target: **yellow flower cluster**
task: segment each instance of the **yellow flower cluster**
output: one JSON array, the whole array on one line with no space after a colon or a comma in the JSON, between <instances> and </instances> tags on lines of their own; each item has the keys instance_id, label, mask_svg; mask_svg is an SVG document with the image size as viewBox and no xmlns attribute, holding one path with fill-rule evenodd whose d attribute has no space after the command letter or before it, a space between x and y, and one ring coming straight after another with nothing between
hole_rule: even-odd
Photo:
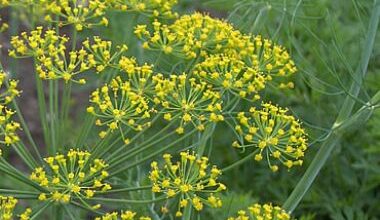
<instances>
[{"instance_id":1,"label":"yellow flower cluster","mask_svg":"<svg viewBox=\"0 0 380 220\"><path fill-rule=\"evenodd\" d=\"M166 18L174 18L178 16L178 14L172 11L172 9L178 2L178 0L116 0L114 4L114 8L117 9L124 11L136 11L141 13L147 16L161 17Z\"/></svg>"},{"instance_id":2,"label":"yellow flower cluster","mask_svg":"<svg viewBox=\"0 0 380 220\"><path fill-rule=\"evenodd\" d=\"M243 86L258 89L264 86L265 81L272 81L274 77L279 78L289 76L293 74L297 71L294 62L290 57L289 53L281 46L275 44L270 40L257 36L246 35L236 30L228 23L200 13L195 13L191 15L184 15L170 25L163 25L157 20L153 22L153 32L148 31L147 25L140 25L136 26L134 33L144 41L143 46L144 48L158 51L178 57L203 61L202 59L206 59L202 64L198 65L198 72L202 72L203 77L217 74L222 75L226 74L225 70L226 65L230 64L229 68L237 70L242 68L244 73L247 72L245 80L251 83ZM281 88L291 88L295 85L291 82L286 83L282 82L277 85ZM210 81L218 86L222 82L215 80ZM243 90L241 94L253 92ZM226 80L224 86L228 86Z\"/></svg>"},{"instance_id":3,"label":"yellow flower cluster","mask_svg":"<svg viewBox=\"0 0 380 220\"><path fill-rule=\"evenodd\" d=\"M244 62L236 57L232 57L222 54L218 55L212 55L208 57L202 62L196 65L195 69L193 72L194 75L202 81L207 83L211 85L223 94L224 92L228 92L234 95L244 98L250 97L254 100L260 99L258 92L265 88L266 78L258 69L246 66Z\"/></svg>"},{"instance_id":4,"label":"yellow flower cluster","mask_svg":"<svg viewBox=\"0 0 380 220\"><path fill-rule=\"evenodd\" d=\"M153 66L145 63L144 65L140 66L137 63L135 58L131 58L123 56L122 55L117 68L122 72L127 74L122 76L130 82L132 91L136 93L141 96L149 97L151 100L155 92L154 90L155 86L153 80Z\"/></svg>"},{"instance_id":5,"label":"yellow flower cluster","mask_svg":"<svg viewBox=\"0 0 380 220\"><path fill-rule=\"evenodd\" d=\"M23 213L19 215L20 219L21 220L29 220L32 213L33 212L31 208L27 208Z\"/></svg>"},{"instance_id":6,"label":"yellow flower cluster","mask_svg":"<svg viewBox=\"0 0 380 220\"><path fill-rule=\"evenodd\" d=\"M250 44L249 37L243 35L226 22L198 13L195 13L191 15L183 15L172 24L170 25L163 25L157 20L152 23L154 28L152 33L148 32L146 26L142 25L137 26L134 33L140 38L144 40L144 48L162 51L166 53L185 58L192 59L201 56L207 56L208 54L229 53L235 53L240 50L242 50L238 53L248 54L249 42Z\"/></svg>"},{"instance_id":7,"label":"yellow flower cluster","mask_svg":"<svg viewBox=\"0 0 380 220\"><path fill-rule=\"evenodd\" d=\"M120 216L118 212L107 213L104 215L100 217L96 217L95 220L131 220L151 220L151 218L150 217L142 216L138 218L136 216L136 212L130 211L122 211L120 214Z\"/></svg>"},{"instance_id":8,"label":"yellow flower cluster","mask_svg":"<svg viewBox=\"0 0 380 220\"><path fill-rule=\"evenodd\" d=\"M248 207L248 211L242 210L240 210L237 217L231 217L227 219L229 220L290 220L291 218L289 214L279 206L272 206L272 204L263 204L265 205L257 204L253 204L252 206Z\"/></svg>"},{"instance_id":9,"label":"yellow flower cluster","mask_svg":"<svg viewBox=\"0 0 380 220\"><path fill-rule=\"evenodd\" d=\"M18 201L18 200L12 197L8 197L0 196L0 219L3 220L12 220L13 218L13 211Z\"/></svg>"},{"instance_id":10,"label":"yellow flower cluster","mask_svg":"<svg viewBox=\"0 0 380 220\"><path fill-rule=\"evenodd\" d=\"M175 214L177 218L182 216L184 208L189 205L198 211L202 211L204 204L205 204L214 208L218 208L222 206L222 200L214 194L226 190L226 186L218 181L218 177L221 175L221 171L215 165L210 168L207 157L201 157L199 160L194 153L184 152L180 152L180 161L173 163L171 159L173 157L169 154L164 154L163 157L166 164L161 168L159 168L158 163L154 161L151 165L150 179L153 183L152 190L155 193L164 193L168 199L178 199L178 210ZM168 210L165 206L163 210Z\"/></svg>"},{"instance_id":11,"label":"yellow flower cluster","mask_svg":"<svg viewBox=\"0 0 380 220\"><path fill-rule=\"evenodd\" d=\"M44 19L48 22L57 22L59 26L74 25L77 31L81 31L85 28L90 28L94 26L99 25L108 26L109 21L105 16L107 10L112 7L112 0L95 0L87 1L67 0L53 1L41 1L40 6L45 8L47 14ZM59 16L59 20L55 20L57 16Z\"/></svg>"},{"instance_id":12,"label":"yellow flower cluster","mask_svg":"<svg viewBox=\"0 0 380 220\"><path fill-rule=\"evenodd\" d=\"M188 79L186 74L178 75L170 75L170 79L164 78L162 74L158 74L153 77L153 79L156 83L155 87L156 95L154 102L160 105L164 119L168 121L180 119L180 126L176 129L177 133L181 134L184 132L184 128L187 124L191 124L202 132L205 128L205 124L211 122L215 123L224 120L224 116L222 114L222 106L220 96L220 94L208 88L207 84L203 82L199 83L193 78Z\"/></svg>"},{"instance_id":13,"label":"yellow flower cluster","mask_svg":"<svg viewBox=\"0 0 380 220\"><path fill-rule=\"evenodd\" d=\"M5 145L10 145L19 141L20 140L16 131L20 129L20 124L11 120L12 117L15 112L5 106L11 102L12 102L15 97L19 96L21 92L17 89L18 81L12 80L7 80L7 76L5 72L0 71L0 88L2 91L0 94L0 129L1 127L0 136L0 144ZM0 148L0 156L3 154ZM6 86L5 84L9 84Z\"/></svg>"},{"instance_id":14,"label":"yellow flower cluster","mask_svg":"<svg viewBox=\"0 0 380 220\"><path fill-rule=\"evenodd\" d=\"M66 155L58 154L52 157L48 157L44 159L48 166L46 167L39 167L34 170L30 176L30 179L36 182L46 190L46 192L41 193L38 198L40 201L49 200L62 203L68 203L73 199L78 199L87 206L90 207L85 201L85 200L93 197L99 191L103 192L111 189L110 185L103 182L109 175L105 168L109 165L100 159L90 159L91 154L89 152L70 149ZM99 204L91 207L94 209L99 208Z\"/></svg>"},{"instance_id":15,"label":"yellow flower cluster","mask_svg":"<svg viewBox=\"0 0 380 220\"><path fill-rule=\"evenodd\" d=\"M122 54L128 50L128 48L126 45L118 46L115 48L112 47L112 42L103 40L99 37L95 36L93 39L93 43L90 43L89 39L83 42L83 46L88 52L89 53L87 58L92 67L93 66L94 66L98 74L99 73L103 71L108 67L115 68L117 68L118 63Z\"/></svg>"},{"instance_id":16,"label":"yellow flower cluster","mask_svg":"<svg viewBox=\"0 0 380 220\"><path fill-rule=\"evenodd\" d=\"M150 121L152 109L148 106L148 100L131 89L131 82L122 80L120 75L112 80L109 84L107 84L93 92L91 96L90 101L93 105L87 108L87 112L95 115L95 116L100 119L96 120L96 125L101 126L107 125L108 129L99 133L100 137L103 138L110 132L115 130L119 130L127 145L130 140L125 138L122 130L122 126L126 126L136 131L140 131L150 126Z\"/></svg>"},{"instance_id":17,"label":"yellow flower cluster","mask_svg":"<svg viewBox=\"0 0 380 220\"><path fill-rule=\"evenodd\" d=\"M128 49L125 45L114 48L112 48L112 43L109 41L105 41L95 36L92 43L88 39L82 43L82 48L75 50L69 50L65 47L70 38L63 36L59 36L55 30L48 30L44 31L42 27L37 27L36 30L31 31L28 35L25 31L19 36L12 37L11 44L13 48L9 52L9 56L17 58L30 57L34 57L36 61L36 71L40 78L48 80L62 79L66 82L70 81L81 84L87 83L84 78L77 78L77 76L91 69L95 70L99 73L103 71L108 67L117 68L120 57Z\"/></svg>"},{"instance_id":18,"label":"yellow flower cluster","mask_svg":"<svg viewBox=\"0 0 380 220\"><path fill-rule=\"evenodd\" d=\"M40 78L52 80L57 79L64 79L66 82L70 80L81 84L85 84L85 79L76 80L73 77L91 68L91 63L88 62L87 52L83 49L76 51L69 51L68 61L66 58L67 49L66 48L66 44L69 40L69 38L65 36L60 36L53 30L48 30L44 31L42 27L37 27L37 29L30 32L30 36L25 32L21 33L21 37L17 36L12 37L11 42L13 49L9 51L9 55L16 58L33 57L36 59L36 71Z\"/></svg>"},{"instance_id":19,"label":"yellow flower cluster","mask_svg":"<svg viewBox=\"0 0 380 220\"><path fill-rule=\"evenodd\" d=\"M254 156L255 161L260 161L265 157L269 164L270 168L274 171L278 171L278 166L271 163L271 158L279 161L288 168L290 168L296 165L302 165L303 161L304 153L307 149L307 140L304 129L301 126L300 122L293 117L294 116L287 115L288 110L273 105L268 103L262 103L262 109L251 108L249 113L242 112L238 114L236 119L238 123L235 128L238 133L241 137L240 142L236 141L233 143L233 147L245 149L246 148L256 148L260 151Z\"/></svg>"}]
</instances>

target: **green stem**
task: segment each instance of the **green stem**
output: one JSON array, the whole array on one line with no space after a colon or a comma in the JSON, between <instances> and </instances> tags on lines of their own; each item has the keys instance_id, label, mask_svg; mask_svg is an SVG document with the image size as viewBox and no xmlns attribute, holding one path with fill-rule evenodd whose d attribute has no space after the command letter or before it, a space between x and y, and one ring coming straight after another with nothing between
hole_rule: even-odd
<instances>
[{"instance_id":1,"label":"green stem","mask_svg":"<svg viewBox=\"0 0 380 220\"><path fill-rule=\"evenodd\" d=\"M148 186L136 187L122 188L118 189L114 189L103 192L99 192L98 194L108 194L124 192L138 191L143 190L148 190L149 188L149 190L153 187L150 185ZM114 185L113 187L115 187Z\"/></svg>"},{"instance_id":2,"label":"green stem","mask_svg":"<svg viewBox=\"0 0 380 220\"><path fill-rule=\"evenodd\" d=\"M226 172L242 164L251 159L253 159L253 156L258 153L259 150L256 150L254 151L248 155L232 164L226 167L221 170L222 172Z\"/></svg>"},{"instance_id":3,"label":"green stem","mask_svg":"<svg viewBox=\"0 0 380 220\"><path fill-rule=\"evenodd\" d=\"M380 16L380 6L379 1L375 0L371 16L368 32L366 36L365 46L362 52L360 63L355 73L356 76L338 116L336 121L332 127L332 131L330 135L322 145L309 167L291 194L285 202L283 208L289 212L293 212L300 202L310 187L331 153L335 146L339 141L339 139L343 130L339 129L349 118L354 107L355 101L359 94L363 80L367 71L370 56L372 52Z\"/></svg>"},{"instance_id":4,"label":"green stem","mask_svg":"<svg viewBox=\"0 0 380 220\"><path fill-rule=\"evenodd\" d=\"M35 75L36 84L37 92L37 97L38 101L39 111L41 122L42 127L43 131L44 140L46 147L49 146L50 146L50 135L47 122L47 117L46 104L45 97L43 89L43 85L42 81L36 73Z\"/></svg>"},{"instance_id":5,"label":"green stem","mask_svg":"<svg viewBox=\"0 0 380 220\"><path fill-rule=\"evenodd\" d=\"M203 132L200 137L199 146L198 144L197 152L198 158L201 158L204 154L205 149L207 144L207 142L212 136L212 135L214 132L216 124L214 123L206 126L205 130Z\"/></svg>"},{"instance_id":6,"label":"green stem","mask_svg":"<svg viewBox=\"0 0 380 220\"><path fill-rule=\"evenodd\" d=\"M32 136L29 128L19 108L17 103L14 99L12 102L17 115L20 122L22 126L23 130L26 135L27 138L32 146L33 149L36 154L41 162L42 162L42 158L37 146Z\"/></svg>"},{"instance_id":7,"label":"green stem","mask_svg":"<svg viewBox=\"0 0 380 220\"><path fill-rule=\"evenodd\" d=\"M194 128L193 130L185 135L184 134L181 138L177 139L164 147L158 149L153 153L152 153L133 163L127 166L125 166L113 172L112 172L110 176L113 176L118 174L122 172L140 164L148 160L170 148L174 146L179 142L186 139L187 138L193 134L196 130ZM128 155L127 158L128 159L135 155ZM109 169L114 168L115 166L114 167L112 163ZM125 158L123 158L124 160L125 162Z\"/></svg>"},{"instance_id":8,"label":"green stem","mask_svg":"<svg viewBox=\"0 0 380 220\"><path fill-rule=\"evenodd\" d=\"M88 199L91 200L102 202L108 202L121 203L138 204L146 204L159 202L164 200L168 198L164 197L158 198L157 199L147 200L131 200L121 199L107 198L103 198L96 197Z\"/></svg>"}]
</instances>

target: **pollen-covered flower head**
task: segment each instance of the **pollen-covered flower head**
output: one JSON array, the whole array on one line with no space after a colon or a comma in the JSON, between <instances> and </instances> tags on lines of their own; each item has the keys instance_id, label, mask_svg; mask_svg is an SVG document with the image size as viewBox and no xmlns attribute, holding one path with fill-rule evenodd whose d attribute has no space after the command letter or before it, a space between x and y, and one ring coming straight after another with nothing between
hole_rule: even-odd
<instances>
[{"instance_id":1,"label":"pollen-covered flower head","mask_svg":"<svg viewBox=\"0 0 380 220\"><path fill-rule=\"evenodd\" d=\"M9 52L9 55L16 58L30 57L34 57L36 61L36 72L41 79L51 80L62 79L66 82L70 81L82 84L86 83L84 78L79 78L78 80L77 76L93 67L94 64L90 62L91 60L86 50L82 48L78 50L67 50L66 43L68 42L69 38L65 36L59 36L55 30L46 30L44 31L42 27L37 27L36 30L31 31L29 35L24 31L19 38L19 36L13 36L11 42L12 48Z\"/></svg>"},{"instance_id":2,"label":"pollen-covered flower head","mask_svg":"<svg viewBox=\"0 0 380 220\"><path fill-rule=\"evenodd\" d=\"M152 162L151 165L150 179L152 182L152 192L164 194L167 198L178 202L176 216L178 217L182 216L183 209L189 205L199 212L203 209L204 204L212 207L217 208L222 206L222 202L216 193L226 190L226 186L218 181L221 171L215 166L210 166L207 157L198 158L198 156L193 153L185 152L181 152L179 161L173 163L171 154L164 154L163 158L165 162L164 166L159 166L157 162Z\"/></svg>"},{"instance_id":3,"label":"pollen-covered flower head","mask_svg":"<svg viewBox=\"0 0 380 220\"><path fill-rule=\"evenodd\" d=\"M278 167L276 164L279 162L289 168L290 168L296 165L302 165L304 153L307 149L307 138L304 130L301 126L300 122L292 116L287 114L288 110L273 105L268 103L262 103L262 109L251 108L249 113L242 112L238 114L236 119L238 123L235 128L237 132L240 136L240 140L233 143L233 146L239 149L256 149L257 153L254 157L255 160L260 161L265 158L269 164L270 168L274 171L278 171Z\"/></svg>"},{"instance_id":4,"label":"pollen-covered flower head","mask_svg":"<svg viewBox=\"0 0 380 220\"><path fill-rule=\"evenodd\" d=\"M12 220L13 218L13 211L18 201L18 200L12 197L10 197L0 196L0 219L3 220Z\"/></svg>"},{"instance_id":5,"label":"pollen-covered flower head","mask_svg":"<svg viewBox=\"0 0 380 220\"><path fill-rule=\"evenodd\" d=\"M145 97L140 95L132 90L131 82L122 80L120 76L118 76L109 83L94 91L91 96L90 101L93 104L86 110L97 117L96 125L101 126L106 126L107 128L99 133L100 137L105 137L106 134L115 130L119 131L126 141L127 140L123 135L122 127L127 127L135 131L142 131L145 127L149 127L151 123L150 120L153 110L150 108L148 99Z\"/></svg>"},{"instance_id":6,"label":"pollen-covered flower head","mask_svg":"<svg viewBox=\"0 0 380 220\"><path fill-rule=\"evenodd\" d=\"M88 51L88 61L91 65L95 67L97 73L101 73L108 67L117 68L118 63L120 58L129 48L125 45L121 45L113 46L111 41L104 40L97 36L95 36L91 42L88 38L82 43L83 47Z\"/></svg>"},{"instance_id":7,"label":"pollen-covered flower head","mask_svg":"<svg viewBox=\"0 0 380 220\"><path fill-rule=\"evenodd\" d=\"M91 158L91 154L86 151L75 150L71 149L65 154L58 154L44 159L47 165L48 166L39 167L34 170L30 176L30 179L36 182L46 190L39 195L38 199L43 201L48 200L61 203L70 203L72 200L77 201L89 208L98 208L100 205L90 206L85 200L91 198L98 192L102 192L110 190L111 186L103 181L109 175L106 169L108 165L103 160Z\"/></svg>"},{"instance_id":8,"label":"pollen-covered flower head","mask_svg":"<svg viewBox=\"0 0 380 220\"><path fill-rule=\"evenodd\" d=\"M83 1L63 0L58 1L41 1L40 6L45 8L46 14L47 14L44 19L48 22L58 23L59 26L74 25L77 31L81 31L85 28L90 28L99 25L108 26L108 19L105 17L106 11L112 7L112 1L106 0L108 1L100 0ZM59 16L58 20L55 19Z\"/></svg>"},{"instance_id":9,"label":"pollen-covered flower head","mask_svg":"<svg viewBox=\"0 0 380 220\"><path fill-rule=\"evenodd\" d=\"M178 0L124 0L115 0L115 3L113 4L115 9L118 9L124 11L136 11L141 13L147 16L152 17L150 16L157 17L170 18L174 18L178 16L178 14L172 11L173 7L178 3Z\"/></svg>"},{"instance_id":10,"label":"pollen-covered flower head","mask_svg":"<svg viewBox=\"0 0 380 220\"><path fill-rule=\"evenodd\" d=\"M196 65L195 69L193 72L194 75L201 80L211 85L222 93L227 92L240 97L245 98L249 98L257 101L260 97L258 94L258 92L265 88L266 78L256 69L249 67L240 59L234 56L230 56L223 54L219 54L217 55L212 55L208 57L202 62Z\"/></svg>"},{"instance_id":11,"label":"pollen-covered flower head","mask_svg":"<svg viewBox=\"0 0 380 220\"><path fill-rule=\"evenodd\" d=\"M251 206L249 206L247 210L239 210L236 217L229 217L228 220L290 220L291 218L289 214L279 206L274 206L271 204L263 204L265 205L258 204L254 204Z\"/></svg>"},{"instance_id":12,"label":"pollen-covered flower head","mask_svg":"<svg viewBox=\"0 0 380 220\"><path fill-rule=\"evenodd\" d=\"M96 217L95 220L151 220L151 218L149 217L143 216L137 217L137 213L129 210L125 211L121 211L120 214L117 212L107 213L104 215L100 217Z\"/></svg>"},{"instance_id":13,"label":"pollen-covered flower head","mask_svg":"<svg viewBox=\"0 0 380 220\"><path fill-rule=\"evenodd\" d=\"M192 125L201 131L203 131L206 123L214 123L225 120L222 114L222 104L219 92L211 90L205 82L197 82L195 78L188 79L186 74L181 75L171 75L169 79L165 78L161 75L157 75L153 78L156 82L156 97L154 100L156 104L159 104L160 111L163 115L164 119L168 121L179 120L179 126L177 129L177 133L182 134L186 125L188 124Z\"/></svg>"}]
</instances>

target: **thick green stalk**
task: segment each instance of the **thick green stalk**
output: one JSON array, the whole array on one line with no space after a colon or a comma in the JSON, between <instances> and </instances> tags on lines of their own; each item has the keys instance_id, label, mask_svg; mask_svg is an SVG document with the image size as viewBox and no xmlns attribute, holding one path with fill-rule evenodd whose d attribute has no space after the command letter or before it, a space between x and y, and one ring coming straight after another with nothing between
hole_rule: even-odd
<instances>
[{"instance_id":1,"label":"thick green stalk","mask_svg":"<svg viewBox=\"0 0 380 220\"><path fill-rule=\"evenodd\" d=\"M346 98L342 106L336 121L332 127L330 136L325 141L310 165L304 175L298 183L293 191L282 207L289 212L293 212L300 202L308 190L333 150L335 146L339 141L340 136L345 129L341 129L347 120L351 123L353 122L349 119L355 103L355 101L359 94L362 85L362 81L364 78L367 71L367 68L372 51L379 22L380 14L380 3L376 0L374 1L369 27L366 37L365 45L362 52L359 66L355 73L354 81Z\"/></svg>"}]
</instances>

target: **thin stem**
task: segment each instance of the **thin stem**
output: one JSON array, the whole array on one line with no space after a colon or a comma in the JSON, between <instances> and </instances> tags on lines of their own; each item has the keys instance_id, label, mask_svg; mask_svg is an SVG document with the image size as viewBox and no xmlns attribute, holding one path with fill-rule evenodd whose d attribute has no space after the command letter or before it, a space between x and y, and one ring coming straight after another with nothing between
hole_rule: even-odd
<instances>
[{"instance_id":1,"label":"thin stem","mask_svg":"<svg viewBox=\"0 0 380 220\"><path fill-rule=\"evenodd\" d=\"M355 100L348 96L342 106L336 121L332 127L332 132L320 149L305 173L291 194L285 202L283 208L289 212L293 212L309 189L318 174L330 155L335 146L339 141L342 130L338 133L337 130L349 118L354 107ZM372 52L380 17L380 5L378 1L374 0L374 6L372 10L368 32L366 36L366 41L361 57L360 64L355 73L356 77L350 89L349 95L350 94L357 98L361 89L362 81L366 74L370 56Z\"/></svg>"},{"instance_id":2,"label":"thin stem","mask_svg":"<svg viewBox=\"0 0 380 220\"><path fill-rule=\"evenodd\" d=\"M91 200L103 202L109 202L120 203L137 204L146 204L159 202L164 200L168 198L164 197L158 198L157 199L147 200L128 200L124 199L106 198L95 197L88 199Z\"/></svg>"}]
</instances>

